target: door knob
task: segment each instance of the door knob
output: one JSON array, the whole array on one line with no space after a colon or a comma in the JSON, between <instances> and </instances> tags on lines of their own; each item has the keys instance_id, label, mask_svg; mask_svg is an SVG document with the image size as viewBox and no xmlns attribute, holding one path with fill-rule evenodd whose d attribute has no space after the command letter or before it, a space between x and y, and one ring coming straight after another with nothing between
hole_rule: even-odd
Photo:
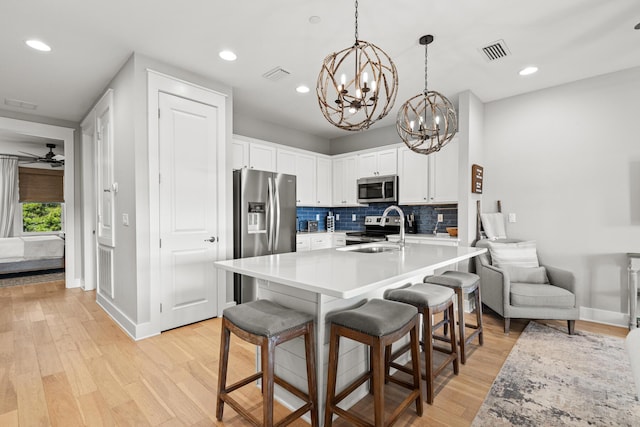
<instances>
[{"instance_id":1,"label":"door knob","mask_svg":"<svg viewBox=\"0 0 640 427\"><path fill-rule=\"evenodd\" d=\"M217 238L213 236L208 239L203 240L206 242L210 242L212 243L216 242Z\"/></svg>"}]
</instances>

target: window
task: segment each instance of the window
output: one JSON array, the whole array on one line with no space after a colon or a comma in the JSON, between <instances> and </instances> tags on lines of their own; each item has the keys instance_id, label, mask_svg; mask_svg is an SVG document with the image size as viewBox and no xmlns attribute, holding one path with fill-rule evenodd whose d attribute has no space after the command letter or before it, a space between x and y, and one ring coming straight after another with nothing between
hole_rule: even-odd
<instances>
[{"instance_id":1,"label":"window","mask_svg":"<svg viewBox=\"0 0 640 427\"><path fill-rule=\"evenodd\" d=\"M26 202L21 204L22 208L22 229L23 233L37 233L58 232L63 230L62 223L62 203L56 202L49 202L45 203L35 202Z\"/></svg>"}]
</instances>

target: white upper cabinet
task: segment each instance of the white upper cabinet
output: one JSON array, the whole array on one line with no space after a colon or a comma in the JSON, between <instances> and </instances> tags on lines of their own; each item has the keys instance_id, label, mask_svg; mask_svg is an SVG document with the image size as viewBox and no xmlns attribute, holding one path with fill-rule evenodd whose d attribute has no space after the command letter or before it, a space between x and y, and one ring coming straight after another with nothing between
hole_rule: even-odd
<instances>
[{"instance_id":1,"label":"white upper cabinet","mask_svg":"<svg viewBox=\"0 0 640 427\"><path fill-rule=\"evenodd\" d=\"M353 155L332 159L333 175L332 185L333 191L333 206L337 207L346 206L353 206L357 205L357 170L358 156Z\"/></svg>"},{"instance_id":2,"label":"white upper cabinet","mask_svg":"<svg viewBox=\"0 0 640 427\"><path fill-rule=\"evenodd\" d=\"M294 175L296 176L296 203L300 206L317 206L316 193L316 156L295 151L277 148L277 172Z\"/></svg>"},{"instance_id":3,"label":"white upper cabinet","mask_svg":"<svg viewBox=\"0 0 640 427\"><path fill-rule=\"evenodd\" d=\"M316 206L331 206L332 200L332 163L330 158L321 157L317 157L316 162Z\"/></svg>"},{"instance_id":4,"label":"white upper cabinet","mask_svg":"<svg viewBox=\"0 0 640 427\"><path fill-rule=\"evenodd\" d=\"M369 152L358 155L358 178L389 175L395 175L397 172L397 148Z\"/></svg>"},{"instance_id":5,"label":"white upper cabinet","mask_svg":"<svg viewBox=\"0 0 640 427\"><path fill-rule=\"evenodd\" d=\"M252 168L252 169L276 172L276 148L274 145L247 137L234 135L232 139L231 152L232 150L232 169Z\"/></svg>"},{"instance_id":6,"label":"white upper cabinet","mask_svg":"<svg viewBox=\"0 0 640 427\"><path fill-rule=\"evenodd\" d=\"M232 141L232 169L234 170L241 169L249 167L249 143L245 141L234 139Z\"/></svg>"},{"instance_id":7,"label":"white upper cabinet","mask_svg":"<svg viewBox=\"0 0 640 427\"><path fill-rule=\"evenodd\" d=\"M398 192L400 204L408 204L429 203L429 156L421 155L410 150L409 148L404 147L398 149L398 162L399 188Z\"/></svg>"},{"instance_id":8,"label":"white upper cabinet","mask_svg":"<svg viewBox=\"0 0 640 427\"><path fill-rule=\"evenodd\" d=\"M249 167L252 169L276 172L276 149L271 146L267 146L257 143L251 142L249 145Z\"/></svg>"},{"instance_id":9,"label":"white upper cabinet","mask_svg":"<svg viewBox=\"0 0 640 427\"><path fill-rule=\"evenodd\" d=\"M414 152L405 147L398 149L399 204L427 204L458 203L458 148L457 137L438 152L426 156Z\"/></svg>"},{"instance_id":10,"label":"white upper cabinet","mask_svg":"<svg viewBox=\"0 0 640 427\"><path fill-rule=\"evenodd\" d=\"M430 183L430 201L433 203L457 203L459 197L458 193L459 173L459 160L458 156L459 150L458 137L453 137L455 138L438 152L433 155L433 160L430 166L430 173L429 177Z\"/></svg>"}]
</instances>

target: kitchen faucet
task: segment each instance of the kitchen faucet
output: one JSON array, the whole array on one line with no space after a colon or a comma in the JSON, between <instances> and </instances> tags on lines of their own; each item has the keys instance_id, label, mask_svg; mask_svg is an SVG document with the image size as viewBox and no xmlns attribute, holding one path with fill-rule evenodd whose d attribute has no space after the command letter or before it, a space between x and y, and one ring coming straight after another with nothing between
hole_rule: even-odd
<instances>
[{"instance_id":1,"label":"kitchen faucet","mask_svg":"<svg viewBox=\"0 0 640 427\"><path fill-rule=\"evenodd\" d=\"M381 225L384 227L386 223L386 219L388 214L393 210L397 211L400 217L400 236L399 245L402 249L405 245L405 216L402 210L398 206L392 205L387 207L383 213L381 221Z\"/></svg>"}]
</instances>

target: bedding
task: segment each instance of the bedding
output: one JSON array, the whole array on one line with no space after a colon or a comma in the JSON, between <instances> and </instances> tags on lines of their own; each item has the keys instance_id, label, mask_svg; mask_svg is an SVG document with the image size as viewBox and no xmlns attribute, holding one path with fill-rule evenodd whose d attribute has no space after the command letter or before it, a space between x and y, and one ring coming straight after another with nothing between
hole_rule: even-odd
<instances>
[{"instance_id":1,"label":"bedding","mask_svg":"<svg viewBox=\"0 0 640 427\"><path fill-rule=\"evenodd\" d=\"M58 236L45 235L47 236L28 236L20 237L0 238L0 274L15 273L22 272L64 268L64 239Z\"/></svg>"}]
</instances>

